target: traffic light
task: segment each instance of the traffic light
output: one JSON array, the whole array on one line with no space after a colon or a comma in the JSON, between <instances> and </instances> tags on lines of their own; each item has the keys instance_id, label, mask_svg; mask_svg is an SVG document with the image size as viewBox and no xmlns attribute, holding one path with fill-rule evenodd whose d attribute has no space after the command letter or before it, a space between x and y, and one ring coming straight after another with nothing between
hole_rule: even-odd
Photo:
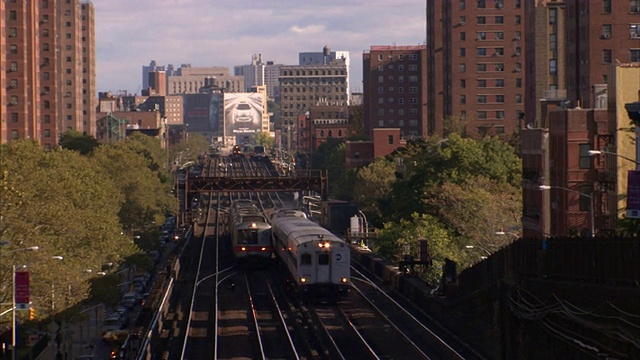
<instances>
[{"instance_id":1,"label":"traffic light","mask_svg":"<svg viewBox=\"0 0 640 360\"><path fill-rule=\"evenodd\" d=\"M29 320L34 320L36 315L35 309L34 307L30 307L29 310Z\"/></svg>"}]
</instances>

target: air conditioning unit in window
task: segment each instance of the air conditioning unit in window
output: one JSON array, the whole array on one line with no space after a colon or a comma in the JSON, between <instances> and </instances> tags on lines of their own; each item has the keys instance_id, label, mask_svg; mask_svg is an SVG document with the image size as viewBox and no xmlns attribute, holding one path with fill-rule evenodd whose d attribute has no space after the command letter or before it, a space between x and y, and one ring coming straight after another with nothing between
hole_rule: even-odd
<instances>
[{"instance_id":1,"label":"air conditioning unit in window","mask_svg":"<svg viewBox=\"0 0 640 360\"><path fill-rule=\"evenodd\" d=\"M18 104L17 100L13 100L9 103L12 105L17 105Z\"/></svg>"},{"instance_id":2,"label":"air conditioning unit in window","mask_svg":"<svg viewBox=\"0 0 640 360\"><path fill-rule=\"evenodd\" d=\"M631 33L630 36L632 38L636 38L640 37L639 34L635 33Z\"/></svg>"},{"instance_id":3,"label":"air conditioning unit in window","mask_svg":"<svg viewBox=\"0 0 640 360\"><path fill-rule=\"evenodd\" d=\"M17 72L17 67L11 67L10 70L12 72Z\"/></svg>"},{"instance_id":4,"label":"air conditioning unit in window","mask_svg":"<svg viewBox=\"0 0 640 360\"><path fill-rule=\"evenodd\" d=\"M515 71L517 72L521 72L522 69L520 68L516 68Z\"/></svg>"},{"instance_id":5,"label":"air conditioning unit in window","mask_svg":"<svg viewBox=\"0 0 640 360\"><path fill-rule=\"evenodd\" d=\"M604 33L603 35L602 33L602 38L605 39L610 39L611 35L608 33Z\"/></svg>"},{"instance_id":6,"label":"air conditioning unit in window","mask_svg":"<svg viewBox=\"0 0 640 360\"><path fill-rule=\"evenodd\" d=\"M10 88L14 89L18 87L19 86L15 83L12 83L10 86Z\"/></svg>"},{"instance_id":7,"label":"air conditioning unit in window","mask_svg":"<svg viewBox=\"0 0 640 360\"><path fill-rule=\"evenodd\" d=\"M466 22L462 21L461 21L457 24L461 26L462 26L466 24Z\"/></svg>"},{"instance_id":8,"label":"air conditioning unit in window","mask_svg":"<svg viewBox=\"0 0 640 360\"><path fill-rule=\"evenodd\" d=\"M515 40L520 40L521 38L521 36L520 35L516 35L515 38Z\"/></svg>"},{"instance_id":9,"label":"air conditioning unit in window","mask_svg":"<svg viewBox=\"0 0 640 360\"><path fill-rule=\"evenodd\" d=\"M9 37L14 38L17 36L15 33L11 33L10 32Z\"/></svg>"}]
</instances>

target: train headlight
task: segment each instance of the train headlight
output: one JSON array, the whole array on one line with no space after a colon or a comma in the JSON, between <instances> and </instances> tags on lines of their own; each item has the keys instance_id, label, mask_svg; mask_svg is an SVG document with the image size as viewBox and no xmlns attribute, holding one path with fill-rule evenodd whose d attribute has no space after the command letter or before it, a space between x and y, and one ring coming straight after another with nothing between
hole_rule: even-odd
<instances>
[{"instance_id":1,"label":"train headlight","mask_svg":"<svg viewBox=\"0 0 640 360\"><path fill-rule=\"evenodd\" d=\"M242 252L246 251L246 247L241 247L241 251L244 251Z\"/></svg>"},{"instance_id":2,"label":"train headlight","mask_svg":"<svg viewBox=\"0 0 640 360\"><path fill-rule=\"evenodd\" d=\"M266 247L262 247L261 250L262 251L266 251Z\"/></svg>"},{"instance_id":3,"label":"train headlight","mask_svg":"<svg viewBox=\"0 0 640 360\"><path fill-rule=\"evenodd\" d=\"M348 280L346 277L342 277L344 278L341 278L341 282L345 284L349 281Z\"/></svg>"},{"instance_id":4,"label":"train headlight","mask_svg":"<svg viewBox=\"0 0 640 360\"><path fill-rule=\"evenodd\" d=\"M306 283L307 279L305 277L301 277L300 279L300 283Z\"/></svg>"},{"instance_id":5,"label":"train headlight","mask_svg":"<svg viewBox=\"0 0 640 360\"><path fill-rule=\"evenodd\" d=\"M320 242L319 244L318 242L318 247L321 248L328 248L326 249L330 248L331 244L329 242L325 242L325 243Z\"/></svg>"},{"instance_id":6,"label":"train headlight","mask_svg":"<svg viewBox=\"0 0 640 360\"><path fill-rule=\"evenodd\" d=\"M250 228L254 228L253 229L257 228L257 227L256 223L251 223L250 226Z\"/></svg>"}]
</instances>

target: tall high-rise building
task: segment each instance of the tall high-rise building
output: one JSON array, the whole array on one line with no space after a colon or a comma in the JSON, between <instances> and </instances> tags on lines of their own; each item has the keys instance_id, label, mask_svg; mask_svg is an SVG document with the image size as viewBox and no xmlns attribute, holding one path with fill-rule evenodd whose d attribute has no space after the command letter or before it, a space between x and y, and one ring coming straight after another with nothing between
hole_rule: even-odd
<instances>
[{"instance_id":1,"label":"tall high-rise building","mask_svg":"<svg viewBox=\"0 0 640 360\"><path fill-rule=\"evenodd\" d=\"M325 45L322 52L303 52L299 53L299 65L326 65L330 64L336 60L343 60L345 64L347 72L347 89L349 89L349 77L350 59L348 51L332 51L328 45ZM349 93L348 98L349 100Z\"/></svg>"},{"instance_id":2,"label":"tall high-rise building","mask_svg":"<svg viewBox=\"0 0 640 360\"><path fill-rule=\"evenodd\" d=\"M252 57L251 64L245 65L234 66L234 75L244 77L244 87L243 91L246 92L256 86L260 86L264 85L265 81L264 76L264 69L266 65L262 60L261 54L253 54Z\"/></svg>"},{"instance_id":3,"label":"tall high-rise building","mask_svg":"<svg viewBox=\"0 0 640 360\"><path fill-rule=\"evenodd\" d=\"M95 136L95 33L93 4L89 1L74 0L70 1L42 0L38 1L3 1L0 14L5 31L0 32L1 47L5 56L0 57L0 67L7 72L2 77L7 84L7 92L0 97L7 100L0 102L0 112L3 124L0 128L0 141L5 142L22 139L34 139L47 149L57 146L59 137L67 131L72 130L89 135Z\"/></svg>"},{"instance_id":4,"label":"tall high-rise building","mask_svg":"<svg viewBox=\"0 0 640 360\"><path fill-rule=\"evenodd\" d=\"M523 112L525 91L524 78L525 57L524 50L525 39L524 4L529 2L518 0L449 1L427 0L427 90L428 132L440 134L450 131L465 131L469 134L500 133L510 134L516 131Z\"/></svg>"},{"instance_id":5,"label":"tall high-rise building","mask_svg":"<svg viewBox=\"0 0 640 360\"><path fill-rule=\"evenodd\" d=\"M228 67L193 67L189 64L182 64L178 69L174 71L172 75L167 73L167 95L190 94L197 94L209 79L214 79L218 86L228 92L244 92L244 78L241 76L230 75Z\"/></svg>"},{"instance_id":6,"label":"tall high-rise building","mask_svg":"<svg viewBox=\"0 0 640 360\"><path fill-rule=\"evenodd\" d=\"M425 91L426 75L426 45L416 46L371 46L370 50L363 53L363 83L364 135L371 140L374 128L399 128L402 138L426 138L428 134L426 104L427 91Z\"/></svg>"},{"instance_id":7,"label":"tall high-rise building","mask_svg":"<svg viewBox=\"0 0 640 360\"><path fill-rule=\"evenodd\" d=\"M348 105L348 77L345 59L338 59L326 65L281 65L279 76L281 94L280 109L281 115L280 124L276 124L283 135L282 140L282 146L293 151L304 150L298 148L298 131L308 131L308 129L298 129L297 124L298 116L303 115L308 111L312 105Z\"/></svg>"},{"instance_id":8,"label":"tall high-rise building","mask_svg":"<svg viewBox=\"0 0 640 360\"><path fill-rule=\"evenodd\" d=\"M265 85L267 90L267 94L268 98L273 100L279 103L280 99L280 85L279 81L280 71L281 64L276 64L272 61L267 61L264 69L264 73Z\"/></svg>"}]
</instances>

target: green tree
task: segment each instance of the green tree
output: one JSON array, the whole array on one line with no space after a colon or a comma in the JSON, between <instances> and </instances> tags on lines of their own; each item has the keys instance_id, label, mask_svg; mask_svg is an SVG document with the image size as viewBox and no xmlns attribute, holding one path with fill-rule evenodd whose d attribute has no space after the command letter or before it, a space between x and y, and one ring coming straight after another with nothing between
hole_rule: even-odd
<instances>
[{"instance_id":1,"label":"green tree","mask_svg":"<svg viewBox=\"0 0 640 360\"><path fill-rule=\"evenodd\" d=\"M3 173L0 182L8 191L0 194L2 240L9 242L5 250L9 252L31 246L39 246L41 250L36 253L16 252L12 254L12 261L1 261L2 285L7 283L6 275L11 264L26 264L33 275L31 288L32 300L37 308L50 309L52 298L52 287L57 286L61 289L67 289L56 296L62 304L69 306L85 298L88 293L90 276L86 270L99 271L105 262L116 262L136 251L132 241L123 236L118 217L121 198L115 185L108 177L104 177L87 158L74 151L62 150L45 151L33 142L20 141L0 146ZM62 256L63 260L54 264L52 256Z\"/></svg>"},{"instance_id":2,"label":"green tree","mask_svg":"<svg viewBox=\"0 0 640 360\"><path fill-rule=\"evenodd\" d=\"M396 170L394 162L384 157L380 157L370 164L357 170L355 182L358 185L354 187L354 200L361 210L367 214L368 220L374 224L381 224L383 217L382 209L387 208L393 184L396 180L395 172Z\"/></svg>"},{"instance_id":3,"label":"green tree","mask_svg":"<svg viewBox=\"0 0 640 360\"><path fill-rule=\"evenodd\" d=\"M373 246L374 251L384 257L396 262L402 261L403 249L405 245L409 247L409 253L418 259L419 246L418 239L423 238L427 239L432 264L421 277L431 284L438 284L440 280L444 263L446 258L458 262L461 255L461 246L442 224L433 216L426 214L412 214L409 219L385 223L384 227L378 231L378 237Z\"/></svg>"},{"instance_id":4,"label":"green tree","mask_svg":"<svg viewBox=\"0 0 640 360\"><path fill-rule=\"evenodd\" d=\"M265 152L269 154L269 150L274 148L275 146L275 138L271 137L270 133L266 131L263 131L253 136L252 137L252 142L257 145L261 145L265 147Z\"/></svg>"},{"instance_id":5,"label":"green tree","mask_svg":"<svg viewBox=\"0 0 640 360\"><path fill-rule=\"evenodd\" d=\"M87 155L91 153L91 152L101 144L95 138L81 133L73 130L70 130L63 134L60 139L59 143L61 147L66 149L78 151L83 155Z\"/></svg>"}]
</instances>

